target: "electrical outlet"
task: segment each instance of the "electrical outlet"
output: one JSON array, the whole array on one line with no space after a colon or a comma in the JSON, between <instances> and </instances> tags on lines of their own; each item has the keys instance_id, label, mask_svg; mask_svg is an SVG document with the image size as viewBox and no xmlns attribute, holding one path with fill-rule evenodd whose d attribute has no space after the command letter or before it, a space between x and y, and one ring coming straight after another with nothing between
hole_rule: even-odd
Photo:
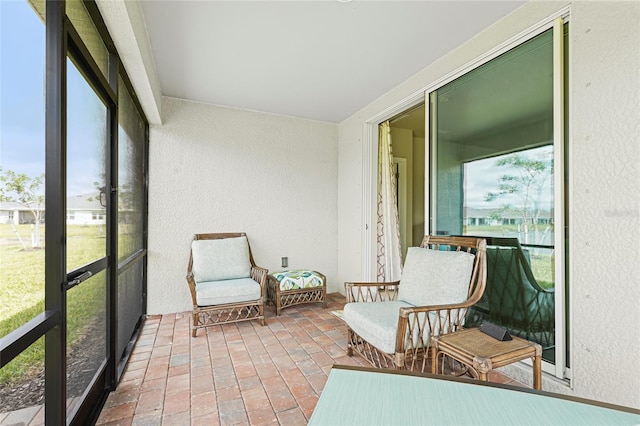
<instances>
[{"instance_id":1,"label":"electrical outlet","mask_svg":"<svg viewBox=\"0 0 640 426\"><path fill-rule=\"evenodd\" d=\"M284 267L288 267L288 257L282 257L281 260L281 265L284 269Z\"/></svg>"}]
</instances>

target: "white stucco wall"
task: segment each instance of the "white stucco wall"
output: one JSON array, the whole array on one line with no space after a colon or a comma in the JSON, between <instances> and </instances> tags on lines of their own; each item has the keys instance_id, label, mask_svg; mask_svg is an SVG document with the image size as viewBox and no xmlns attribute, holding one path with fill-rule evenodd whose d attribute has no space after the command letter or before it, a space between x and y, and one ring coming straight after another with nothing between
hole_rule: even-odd
<instances>
[{"instance_id":1,"label":"white stucco wall","mask_svg":"<svg viewBox=\"0 0 640 426\"><path fill-rule=\"evenodd\" d=\"M640 3L576 2L573 7L571 59L572 71L572 94L570 162L570 257L572 326L573 382L576 392L596 399L640 407L640 283L640 256L637 249L640 242Z\"/></svg>"},{"instance_id":2,"label":"white stucco wall","mask_svg":"<svg viewBox=\"0 0 640 426\"><path fill-rule=\"evenodd\" d=\"M162 98L163 124L150 127L148 302L147 313L152 314L191 310L191 301L185 278L190 244L193 234L211 232L247 232L256 263L272 271L281 270L281 257L289 256L289 268L312 268L325 273L329 286L335 286L337 271L337 125L333 124L216 106L169 98Z\"/></svg>"},{"instance_id":3,"label":"white stucco wall","mask_svg":"<svg viewBox=\"0 0 640 426\"><path fill-rule=\"evenodd\" d=\"M543 389L640 408L640 285L640 259L637 248L640 244L640 75L640 2L541 2L534 0L364 108L339 125L338 206L338 281L361 280L362 251L362 179L363 125L365 121L477 58L570 4L570 74L571 112L568 118L571 134L568 153L570 160L568 202L569 206L571 367L572 377L570 387L545 375ZM510 372L523 380L530 380L530 370L515 367Z\"/></svg>"}]
</instances>

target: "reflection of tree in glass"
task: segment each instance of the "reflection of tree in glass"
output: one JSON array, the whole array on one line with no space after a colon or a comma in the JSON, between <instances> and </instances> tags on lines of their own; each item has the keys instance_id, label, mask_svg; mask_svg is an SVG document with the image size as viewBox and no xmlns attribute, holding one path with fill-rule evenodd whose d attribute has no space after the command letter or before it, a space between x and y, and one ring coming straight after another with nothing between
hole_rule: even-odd
<instances>
[{"instance_id":1,"label":"reflection of tree in glass","mask_svg":"<svg viewBox=\"0 0 640 426\"><path fill-rule=\"evenodd\" d=\"M120 186L119 193L118 192L119 200L119 210L126 211L131 211L135 209L134 204L137 200L134 196L134 194L130 184L125 184Z\"/></svg>"},{"instance_id":2,"label":"reflection of tree in glass","mask_svg":"<svg viewBox=\"0 0 640 426\"><path fill-rule=\"evenodd\" d=\"M497 191L486 193L484 199L488 202L492 202L501 197L509 195L514 195L520 198L522 205L515 207L506 204L491 214L494 219L499 219L503 213L510 210L518 212L522 218L524 225L533 224L537 229L538 219L541 212L540 203L542 192L553 173L553 160L549 157L553 153L547 152L538 155L538 159L531 158L520 153L516 153L503 157L496 161L496 166L509 168L511 172L500 177Z\"/></svg>"},{"instance_id":3,"label":"reflection of tree in glass","mask_svg":"<svg viewBox=\"0 0 640 426\"><path fill-rule=\"evenodd\" d=\"M106 207L106 186L101 184L102 183L94 181L93 184L94 188L96 191L96 195L90 195L87 197L87 201L94 202L99 202L102 207Z\"/></svg>"},{"instance_id":4,"label":"reflection of tree in glass","mask_svg":"<svg viewBox=\"0 0 640 426\"><path fill-rule=\"evenodd\" d=\"M97 187L102 187L106 185L107 126L108 119L106 106L81 73L72 58L68 58L67 101L68 106L67 121L67 196L84 195L91 191L90 182L98 182Z\"/></svg>"},{"instance_id":5,"label":"reflection of tree in glass","mask_svg":"<svg viewBox=\"0 0 640 426\"><path fill-rule=\"evenodd\" d=\"M43 174L32 178L22 173L17 173L11 170L3 171L0 166L0 201L17 203L27 208L33 214L35 223L35 236L32 242L33 249L40 246L40 225L43 218L44 210L44 194L39 190L44 182L45 175Z\"/></svg>"}]
</instances>

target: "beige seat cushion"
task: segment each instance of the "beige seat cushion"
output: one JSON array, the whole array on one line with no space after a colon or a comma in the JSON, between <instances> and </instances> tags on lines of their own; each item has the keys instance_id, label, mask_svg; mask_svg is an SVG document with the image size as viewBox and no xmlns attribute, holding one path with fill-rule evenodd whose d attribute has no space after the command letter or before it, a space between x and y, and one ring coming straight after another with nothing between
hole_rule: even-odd
<instances>
[{"instance_id":1,"label":"beige seat cushion","mask_svg":"<svg viewBox=\"0 0 640 426\"><path fill-rule=\"evenodd\" d=\"M259 283L250 278L240 278L240 279L198 282L196 285L196 298L198 306L206 306L246 302L260 299L261 295L261 288Z\"/></svg>"},{"instance_id":2,"label":"beige seat cushion","mask_svg":"<svg viewBox=\"0 0 640 426\"><path fill-rule=\"evenodd\" d=\"M408 250L400 281L398 299L416 306L421 306L460 303L467 299L469 286L474 262L474 255L467 252L443 251L411 246Z\"/></svg>"},{"instance_id":3,"label":"beige seat cushion","mask_svg":"<svg viewBox=\"0 0 640 426\"><path fill-rule=\"evenodd\" d=\"M250 275L251 267L248 241L246 236L232 238L196 240L192 242L192 248L193 264L192 269L196 283L201 282L227 280L241 278L248 278Z\"/></svg>"},{"instance_id":4,"label":"beige seat cushion","mask_svg":"<svg viewBox=\"0 0 640 426\"><path fill-rule=\"evenodd\" d=\"M344 320L353 331L379 350L386 353L395 353L395 348L399 311L400 307L410 307L411 305L405 302L399 301L387 301L385 302L371 302L349 303L344 306L343 313Z\"/></svg>"}]
</instances>

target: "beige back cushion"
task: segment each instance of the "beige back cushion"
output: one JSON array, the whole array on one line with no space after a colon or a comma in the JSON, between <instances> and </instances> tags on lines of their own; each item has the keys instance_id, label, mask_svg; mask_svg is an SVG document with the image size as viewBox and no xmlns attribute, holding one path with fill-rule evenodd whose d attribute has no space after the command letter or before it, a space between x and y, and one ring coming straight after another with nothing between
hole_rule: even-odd
<instances>
[{"instance_id":1,"label":"beige back cushion","mask_svg":"<svg viewBox=\"0 0 640 426\"><path fill-rule=\"evenodd\" d=\"M240 236L242 237L205 240L194 240L191 247L192 251L193 261L192 271L196 282L216 281L243 278L246 278L250 276L251 267L248 242L246 236Z\"/></svg>"},{"instance_id":2,"label":"beige back cushion","mask_svg":"<svg viewBox=\"0 0 640 426\"><path fill-rule=\"evenodd\" d=\"M407 253L399 287L398 299L416 306L436 305L458 303L465 301L468 296L468 292L474 261L474 255L466 252L432 250L419 247L410 247Z\"/></svg>"}]
</instances>

